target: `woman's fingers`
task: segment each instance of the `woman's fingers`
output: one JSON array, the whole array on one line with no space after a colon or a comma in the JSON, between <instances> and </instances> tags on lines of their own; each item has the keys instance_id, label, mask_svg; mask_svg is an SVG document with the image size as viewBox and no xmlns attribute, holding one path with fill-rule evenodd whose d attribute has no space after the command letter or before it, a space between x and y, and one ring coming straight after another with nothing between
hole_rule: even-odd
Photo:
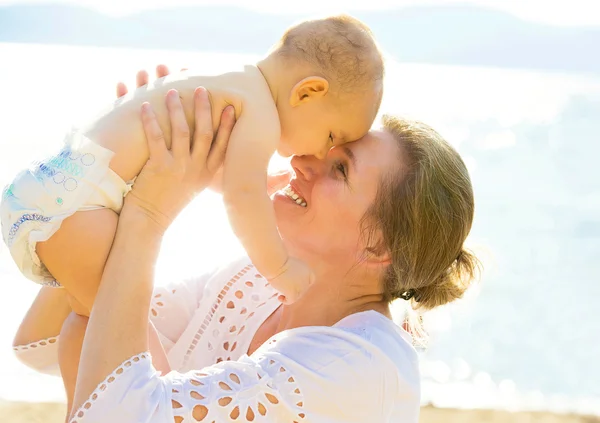
<instances>
[{"instance_id":1,"label":"woman's fingers","mask_svg":"<svg viewBox=\"0 0 600 423\"><path fill-rule=\"evenodd\" d=\"M220 167L224 160L228 144L235 122L235 111L233 106L227 106L224 110L221 116L220 124L214 141L213 142L208 155L206 167L211 174L215 173Z\"/></svg>"},{"instance_id":2,"label":"woman's fingers","mask_svg":"<svg viewBox=\"0 0 600 423\"><path fill-rule=\"evenodd\" d=\"M128 90L126 86L123 82L119 82L116 87L116 92L117 98L119 98L126 95L128 92Z\"/></svg>"},{"instance_id":3,"label":"woman's fingers","mask_svg":"<svg viewBox=\"0 0 600 423\"><path fill-rule=\"evenodd\" d=\"M136 87L138 88L148 84L149 82L149 74L144 70L139 70L136 75ZM169 75L170 71L167 66L163 64L159 64L156 68L155 72L157 78L161 78ZM117 84L116 90L117 98L119 98L127 94L128 90L126 86L122 81Z\"/></svg>"},{"instance_id":4,"label":"woman's fingers","mask_svg":"<svg viewBox=\"0 0 600 423\"><path fill-rule=\"evenodd\" d=\"M142 106L141 118L148 145L150 155L150 159L161 159L168 151L166 147L164 135L153 111L149 103L144 103Z\"/></svg>"},{"instance_id":5,"label":"woman's fingers","mask_svg":"<svg viewBox=\"0 0 600 423\"><path fill-rule=\"evenodd\" d=\"M212 121L212 113L211 106L207 90L203 87L197 87L194 93L194 105L195 127L194 137L192 149L192 160L196 163L204 164L214 137Z\"/></svg>"},{"instance_id":6,"label":"woman's fingers","mask_svg":"<svg viewBox=\"0 0 600 423\"><path fill-rule=\"evenodd\" d=\"M157 78L161 78L166 76L169 75L170 72L167 66L163 64L159 64L156 68L156 76Z\"/></svg>"},{"instance_id":7,"label":"woman's fingers","mask_svg":"<svg viewBox=\"0 0 600 423\"><path fill-rule=\"evenodd\" d=\"M183 107L180 100L178 92L175 90L170 90L167 94L167 106L169 113L169 117L171 125L171 135L172 141L171 150L175 159L184 159L189 158L190 148L190 130L185 115Z\"/></svg>"},{"instance_id":8,"label":"woman's fingers","mask_svg":"<svg viewBox=\"0 0 600 423\"><path fill-rule=\"evenodd\" d=\"M140 70L136 75L136 87L140 87L149 83L149 76L147 72L144 70Z\"/></svg>"}]
</instances>

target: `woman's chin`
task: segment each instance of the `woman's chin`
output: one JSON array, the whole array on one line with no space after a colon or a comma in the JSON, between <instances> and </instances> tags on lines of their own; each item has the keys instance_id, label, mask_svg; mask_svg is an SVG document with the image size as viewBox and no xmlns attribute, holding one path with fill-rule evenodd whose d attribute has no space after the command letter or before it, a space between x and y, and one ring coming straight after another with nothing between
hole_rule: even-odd
<instances>
[{"instance_id":1,"label":"woman's chin","mask_svg":"<svg viewBox=\"0 0 600 423\"><path fill-rule=\"evenodd\" d=\"M280 232L284 231L286 233L290 231L295 232L301 220L301 216L305 213L307 209L298 204L292 199L288 197L285 193L279 191L272 195L272 202L276 218L276 222Z\"/></svg>"}]
</instances>

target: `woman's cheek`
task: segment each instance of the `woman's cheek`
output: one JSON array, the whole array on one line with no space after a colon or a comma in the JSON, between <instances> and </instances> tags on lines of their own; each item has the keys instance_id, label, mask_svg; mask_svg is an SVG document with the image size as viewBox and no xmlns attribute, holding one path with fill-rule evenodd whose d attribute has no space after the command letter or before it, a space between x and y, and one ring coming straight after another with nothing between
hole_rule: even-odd
<instances>
[{"instance_id":1,"label":"woman's cheek","mask_svg":"<svg viewBox=\"0 0 600 423\"><path fill-rule=\"evenodd\" d=\"M341 182L333 179L328 179L321 185L320 189L321 193L321 196L329 200L338 202L339 198L338 199L341 186Z\"/></svg>"}]
</instances>

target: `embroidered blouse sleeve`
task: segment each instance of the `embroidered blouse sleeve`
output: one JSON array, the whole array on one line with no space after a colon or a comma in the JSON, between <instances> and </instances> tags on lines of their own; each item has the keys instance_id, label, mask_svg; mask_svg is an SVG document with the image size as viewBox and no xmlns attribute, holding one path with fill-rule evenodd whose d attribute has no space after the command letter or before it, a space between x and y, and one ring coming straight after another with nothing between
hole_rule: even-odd
<instances>
[{"instance_id":1,"label":"embroidered blouse sleeve","mask_svg":"<svg viewBox=\"0 0 600 423\"><path fill-rule=\"evenodd\" d=\"M204 295L204 289L212 273L208 273L202 276L164 286L156 287L153 294L150 312L150 318L157 329L161 342L168 352L187 326ZM24 345L15 346L13 350L18 360L27 366L39 372L56 376L60 376L60 370L58 364L58 349L60 338L56 336Z\"/></svg>"},{"instance_id":2,"label":"embroidered blouse sleeve","mask_svg":"<svg viewBox=\"0 0 600 423\"><path fill-rule=\"evenodd\" d=\"M142 421L155 423L188 422L223 422L246 421L269 423L334 422L380 422L392 406L389 400L397 394L396 371L357 335L337 328L301 328L279 334L251 356L243 356L240 360L224 362L203 369L182 374L174 372L160 378L152 368L150 357L145 353L132 357L116 369L92 394L86 403L74 414L71 423L85 423Z\"/></svg>"},{"instance_id":3,"label":"embroidered blouse sleeve","mask_svg":"<svg viewBox=\"0 0 600 423\"><path fill-rule=\"evenodd\" d=\"M12 348L18 360L27 366L41 373L47 374L55 376L60 376L60 371L58 363L58 336L40 340L26 345L19 345Z\"/></svg>"}]
</instances>

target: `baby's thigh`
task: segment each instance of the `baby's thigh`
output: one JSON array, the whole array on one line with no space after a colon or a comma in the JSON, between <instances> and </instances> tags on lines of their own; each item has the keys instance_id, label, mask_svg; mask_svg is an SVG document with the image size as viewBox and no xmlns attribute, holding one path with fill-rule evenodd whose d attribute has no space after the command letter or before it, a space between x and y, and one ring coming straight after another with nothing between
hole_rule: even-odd
<instances>
[{"instance_id":1,"label":"baby's thigh","mask_svg":"<svg viewBox=\"0 0 600 423\"><path fill-rule=\"evenodd\" d=\"M41 260L56 280L80 303L90 311L98 288L105 264L109 254L116 231L118 217L117 213L110 209L105 208L87 211L79 211L64 220L56 233L46 241L36 243L36 252Z\"/></svg>"}]
</instances>

